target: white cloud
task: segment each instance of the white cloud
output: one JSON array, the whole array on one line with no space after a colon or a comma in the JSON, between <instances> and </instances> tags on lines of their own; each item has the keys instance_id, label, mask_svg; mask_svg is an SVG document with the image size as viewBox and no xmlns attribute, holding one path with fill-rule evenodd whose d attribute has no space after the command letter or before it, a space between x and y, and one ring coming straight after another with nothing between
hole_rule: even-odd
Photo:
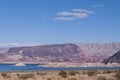
<instances>
[{"instance_id":1,"label":"white cloud","mask_svg":"<svg viewBox=\"0 0 120 80\"><path fill-rule=\"evenodd\" d=\"M57 13L57 17L53 19L56 20L71 20L82 19L87 17L92 14L95 14L93 13L95 12L84 9L72 9L74 10L67 12L69 11L65 11Z\"/></svg>"},{"instance_id":2,"label":"white cloud","mask_svg":"<svg viewBox=\"0 0 120 80\"><path fill-rule=\"evenodd\" d=\"M73 9L73 11L78 12L90 14L95 14L93 13L95 12L84 9Z\"/></svg>"},{"instance_id":3,"label":"white cloud","mask_svg":"<svg viewBox=\"0 0 120 80\"><path fill-rule=\"evenodd\" d=\"M56 20L75 20L75 18L71 18L63 17L57 17L53 19Z\"/></svg>"},{"instance_id":4,"label":"white cloud","mask_svg":"<svg viewBox=\"0 0 120 80\"><path fill-rule=\"evenodd\" d=\"M95 5L90 6L93 8L99 7L103 7L105 5L99 4Z\"/></svg>"}]
</instances>

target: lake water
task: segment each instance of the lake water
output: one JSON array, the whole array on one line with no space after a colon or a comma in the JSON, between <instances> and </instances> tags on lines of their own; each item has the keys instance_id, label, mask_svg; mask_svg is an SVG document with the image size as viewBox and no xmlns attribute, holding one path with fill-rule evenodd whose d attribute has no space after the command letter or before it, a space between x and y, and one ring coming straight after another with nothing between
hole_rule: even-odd
<instances>
[{"instance_id":1,"label":"lake water","mask_svg":"<svg viewBox=\"0 0 120 80\"><path fill-rule=\"evenodd\" d=\"M4 72L15 71L29 71L42 70L102 70L115 69L120 69L120 65L119 67L65 67L67 68L61 67L43 67L36 64L28 64L25 66L15 66L12 64L0 64L0 72Z\"/></svg>"}]
</instances>

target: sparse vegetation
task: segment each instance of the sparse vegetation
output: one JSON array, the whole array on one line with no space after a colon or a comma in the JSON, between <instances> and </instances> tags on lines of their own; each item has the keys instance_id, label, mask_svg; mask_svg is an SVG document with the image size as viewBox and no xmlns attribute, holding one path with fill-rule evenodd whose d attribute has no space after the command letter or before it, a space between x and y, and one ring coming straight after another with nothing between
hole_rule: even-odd
<instances>
[{"instance_id":1,"label":"sparse vegetation","mask_svg":"<svg viewBox=\"0 0 120 80\"><path fill-rule=\"evenodd\" d=\"M97 74L97 71L95 70L89 70L91 71L87 71L87 75L89 76L93 76Z\"/></svg>"},{"instance_id":2,"label":"sparse vegetation","mask_svg":"<svg viewBox=\"0 0 120 80\"><path fill-rule=\"evenodd\" d=\"M79 72L77 71L70 71L68 74L71 76L76 76L74 75L79 74Z\"/></svg>"},{"instance_id":3,"label":"sparse vegetation","mask_svg":"<svg viewBox=\"0 0 120 80\"><path fill-rule=\"evenodd\" d=\"M120 80L120 70L116 71L116 72L115 76L116 80Z\"/></svg>"},{"instance_id":4,"label":"sparse vegetation","mask_svg":"<svg viewBox=\"0 0 120 80\"><path fill-rule=\"evenodd\" d=\"M52 78L47 78L47 80L52 80Z\"/></svg>"},{"instance_id":5,"label":"sparse vegetation","mask_svg":"<svg viewBox=\"0 0 120 80\"><path fill-rule=\"evenodd\" d=\"M48 73L43 72L39 73L41 72L37 72L37 75L46 75Z\"/></svg>"},{"instance_id":6,"label":"sparse vegetation","mask_svg":"<svg viewBox=\"0 0 120 80\"><path fill-rule=\"evenodd\" d=\"M76 78L72 78L69 80L78 80Z\"/></svg>"},{"instance_id":7,"label":"sparse vegetation","mask_svg":"<svg viewBox=\"0 0 120 80\"><path fill-rule=\"evenodd\" d=\"M98 79L99 80L108 80L103 76L99 76Z\"/></svg>"},{"instance_id":8,"label":"sparse vegetation","mask_svg":"<svg viewBox=\"0 0 120 80\"><path fill-rule=\"evenodd\" d=\"M42 71L26 72L15 72L9 73L11 72L1 72L0 75L0 80L120 80L120 70L82 70L78 71L72 70L73 71L69 70L67 71L63 70L65 71Z\"/></svg>"},{"instance_id":9,"label":"sparse vegetation","mask_svg":"<svg viewBox=\"0 0 120 80\"><path fill-rule=\"evenodd\" d=\"M109 74L113 72L112 70L106 70L102 73L105 74Z\"/></svg>"},{"instance_id":10,"label":"sparse vegetation","mask_svg":"<svg viewBox=\"0 0 120 80\"><path fill-rule=\"evenodd\" d=\"M1 76L5 78L10 78L10 77L7 73L3 72L2 74L1 72Z\"/></svg>"},{"instance_id":11,"label":"sparse vegetation","mask_svg":"<svg viewBox=\"0 0 120 80\"><path fill-rule=\"evenodd\" d=\"M34 74L33 73L30 73L26 74L17 74L18 78L21 79L33 78L34 76Z\"/></svg>"},{"instance_id":12,"label":"sparse vegetation","mask_svg":"<svg viewBox=\"0 0 120 80\"><path fill-rule=\"evenodd\" d=\"M68 76L66 71L61 71L58 73L60 77L61 76L63 78L67 78L67 76Z\"/></svg>"},{"instance_id":13,"label":"sparse vegetation","mask_svg":"<svg viewBox=\"0 0 120 80\"><path fill-rule=\"evenodd\" d=\"M115 80L111 78L109 79L106 80Z\"/></svg>"}]
</instances>

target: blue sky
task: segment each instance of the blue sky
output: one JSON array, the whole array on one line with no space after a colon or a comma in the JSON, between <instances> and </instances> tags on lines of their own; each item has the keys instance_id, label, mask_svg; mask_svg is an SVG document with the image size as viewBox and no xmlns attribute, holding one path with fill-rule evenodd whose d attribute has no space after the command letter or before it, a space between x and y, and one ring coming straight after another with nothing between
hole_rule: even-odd
<instances>
[{"instance_id":1,"label":"blue sky","mask_svg":"<svg viewBox=\"0 0 120 80\"><path fill-rule=\"evenodd\" d=\"M42 44L47 44L68 43L75 43L80 42L84 43L103 42L101 43L108 42L119 42L120 40L120 32L119 34L120 26L120 8L119 10L120 4L120 0L0 0L0 43L17 42L25 42L23 43L30 42L34 42Z\"/></svg>"}]
</instances>

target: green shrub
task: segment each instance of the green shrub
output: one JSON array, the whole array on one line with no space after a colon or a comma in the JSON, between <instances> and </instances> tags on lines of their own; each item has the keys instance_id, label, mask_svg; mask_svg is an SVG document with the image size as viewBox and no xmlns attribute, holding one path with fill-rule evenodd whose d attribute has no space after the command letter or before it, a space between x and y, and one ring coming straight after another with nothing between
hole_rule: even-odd
<instances>
[{"instance_id":1,"label":"green shrub","mask_svg":"<svg viewBox=\"0 0 120 80\"><path fill-rule=\"evenodd\" d=\"M98 76L98 80L107 80L104 76L100 76L99 78Z\"/></svg>"},{"instance_id":2,"label":"green shrub","mask_svg":"<svg viewBox=\"0 0 120 80\"><path fill-rule=\"evenodd\" d=\"M61 71L57 74L63 78L67 78L67 72L65 71Z\"/></svg>"}]
</instances>

